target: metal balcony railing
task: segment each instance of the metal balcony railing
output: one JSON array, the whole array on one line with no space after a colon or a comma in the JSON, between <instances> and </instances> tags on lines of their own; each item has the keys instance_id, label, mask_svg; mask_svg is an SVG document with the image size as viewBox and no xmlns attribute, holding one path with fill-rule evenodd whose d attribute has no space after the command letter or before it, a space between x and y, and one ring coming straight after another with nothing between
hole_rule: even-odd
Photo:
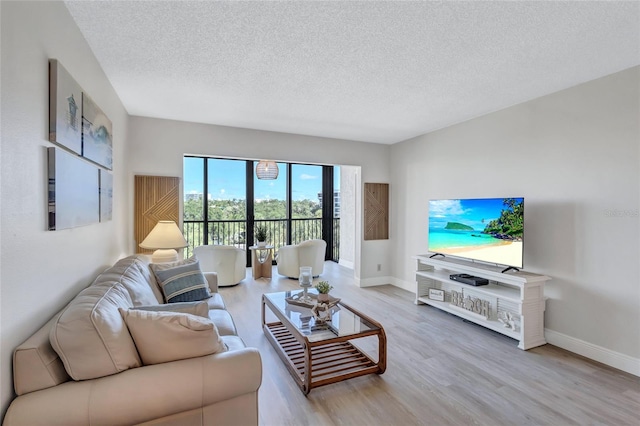
<instances>
[{"instance_id":1,"label":"metal balcony railing","mask_svg":"<svg viewBox=\"0 0 640 426\"><path fill-rule=\"evenodd\" d=\"M268 242L276 250L287 244L288 227L291 226L291 243L296 244L306 240L322 238L322 219L317 218L309 219L270 219L253 221L255 226L263 226L267 228L269 237ZM208 222L206 227L207 237L207 244L214 245L228 245L247 250L247 220L218 220ZM205 221L183 221L183 233L188 243L188 247L184 251L185 258L193 255L193 248L205 244ZM340 218L333 218L333 237L334 245L330 249L331 261L339 261L339 235Z\"/></svg>"}]
</instances>

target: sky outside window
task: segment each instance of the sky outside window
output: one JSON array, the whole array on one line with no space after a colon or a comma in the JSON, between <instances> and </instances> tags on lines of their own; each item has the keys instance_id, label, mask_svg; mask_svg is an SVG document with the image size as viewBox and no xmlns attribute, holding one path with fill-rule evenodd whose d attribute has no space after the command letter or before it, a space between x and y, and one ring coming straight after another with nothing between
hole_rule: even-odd
<instances>
[{"instance_id":1,"label":"sky outside window","mask_svg":"<svg viewBox=\"0 0 640 426\"><path fill-rule=\"evenodd\" d=\"M209 198L214 199L244 199L246 191L244 161L232 160L216 160L208 165L215 168L215 177L210 174L209 185ZM317 200L322 180L322 166L296 165L296 171L292 176L294 187L293 200ZM277 180L257 180L254 188L256 201L272 199L283 199L286 192L286 163L278 163L280 174ZM184 178L184 194L202 194L204 186L202 172L201 159L185 157ZM192 160L200 160L200 165L190 165ZM242 167L237 166L242 163Z\"/></svg>"}]
</instances>

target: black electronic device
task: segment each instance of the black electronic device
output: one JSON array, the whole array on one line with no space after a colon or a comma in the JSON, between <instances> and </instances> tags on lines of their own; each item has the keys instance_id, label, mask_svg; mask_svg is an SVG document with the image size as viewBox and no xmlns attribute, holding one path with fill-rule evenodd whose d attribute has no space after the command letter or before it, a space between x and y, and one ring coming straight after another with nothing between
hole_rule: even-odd
<instances>
[{"instance_id":1,"label":"black electronic device","mask_svg":"<svg viewBox=\"0 0 640 426\"><path fill-rule=\"evenodd\" d=\"M479 286L486 285L489 283L487 279L466 274L451 274L450 279L455 281L474 286Z\"/></svg>"}]
</instances>

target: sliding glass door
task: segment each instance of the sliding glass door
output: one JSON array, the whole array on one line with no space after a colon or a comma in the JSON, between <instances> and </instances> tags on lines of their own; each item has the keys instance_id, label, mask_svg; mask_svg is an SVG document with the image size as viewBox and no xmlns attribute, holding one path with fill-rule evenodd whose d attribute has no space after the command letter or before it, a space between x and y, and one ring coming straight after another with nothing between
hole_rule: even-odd
<instances>
[{"instance_id":1,"label":"sliding glass door","mask_svg":"<svg viewBox=\"0 0 640 426\"><path fill-rule=\"evenodd\" d=\"M336 198L340 195L333 190L336 177L333 166L325 166L285 163L278 163L279 174L276 180L259 180L255 174L256 161L223 159L184 156L184 233L189 245L185 251L185 256L191 256L194 246L215 244L235 246L246 250L248 246L255 244L253 233L256 225L266 226L269 234L268 242L277 249L283 245L294 244L310 239L324 239L328 243L327 259L338 261L339 219L336 215ZM251 261L247 253L247 265Z\"/></svg>"}]
</instances>

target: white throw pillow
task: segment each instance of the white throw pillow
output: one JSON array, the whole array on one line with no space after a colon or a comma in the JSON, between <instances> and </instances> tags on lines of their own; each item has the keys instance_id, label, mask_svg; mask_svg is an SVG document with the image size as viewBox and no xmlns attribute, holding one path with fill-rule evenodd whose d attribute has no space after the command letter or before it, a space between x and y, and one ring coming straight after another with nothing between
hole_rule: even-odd
<instances>
[{"instance_id":1,"label":"white throw pillow","mask_svg":"<svg viewBox=\"0 0 640 426\"><path fill-rule=\"evenodd\" d=\"M157 312L132 309L126 310L120 308L120 313L128 327L142 361L144 365L158 364L183 359L198 357L224 351L226 348L218 333L217 327L210 319L190 314L163 311Z\"/></svg>"}]
</instances>

